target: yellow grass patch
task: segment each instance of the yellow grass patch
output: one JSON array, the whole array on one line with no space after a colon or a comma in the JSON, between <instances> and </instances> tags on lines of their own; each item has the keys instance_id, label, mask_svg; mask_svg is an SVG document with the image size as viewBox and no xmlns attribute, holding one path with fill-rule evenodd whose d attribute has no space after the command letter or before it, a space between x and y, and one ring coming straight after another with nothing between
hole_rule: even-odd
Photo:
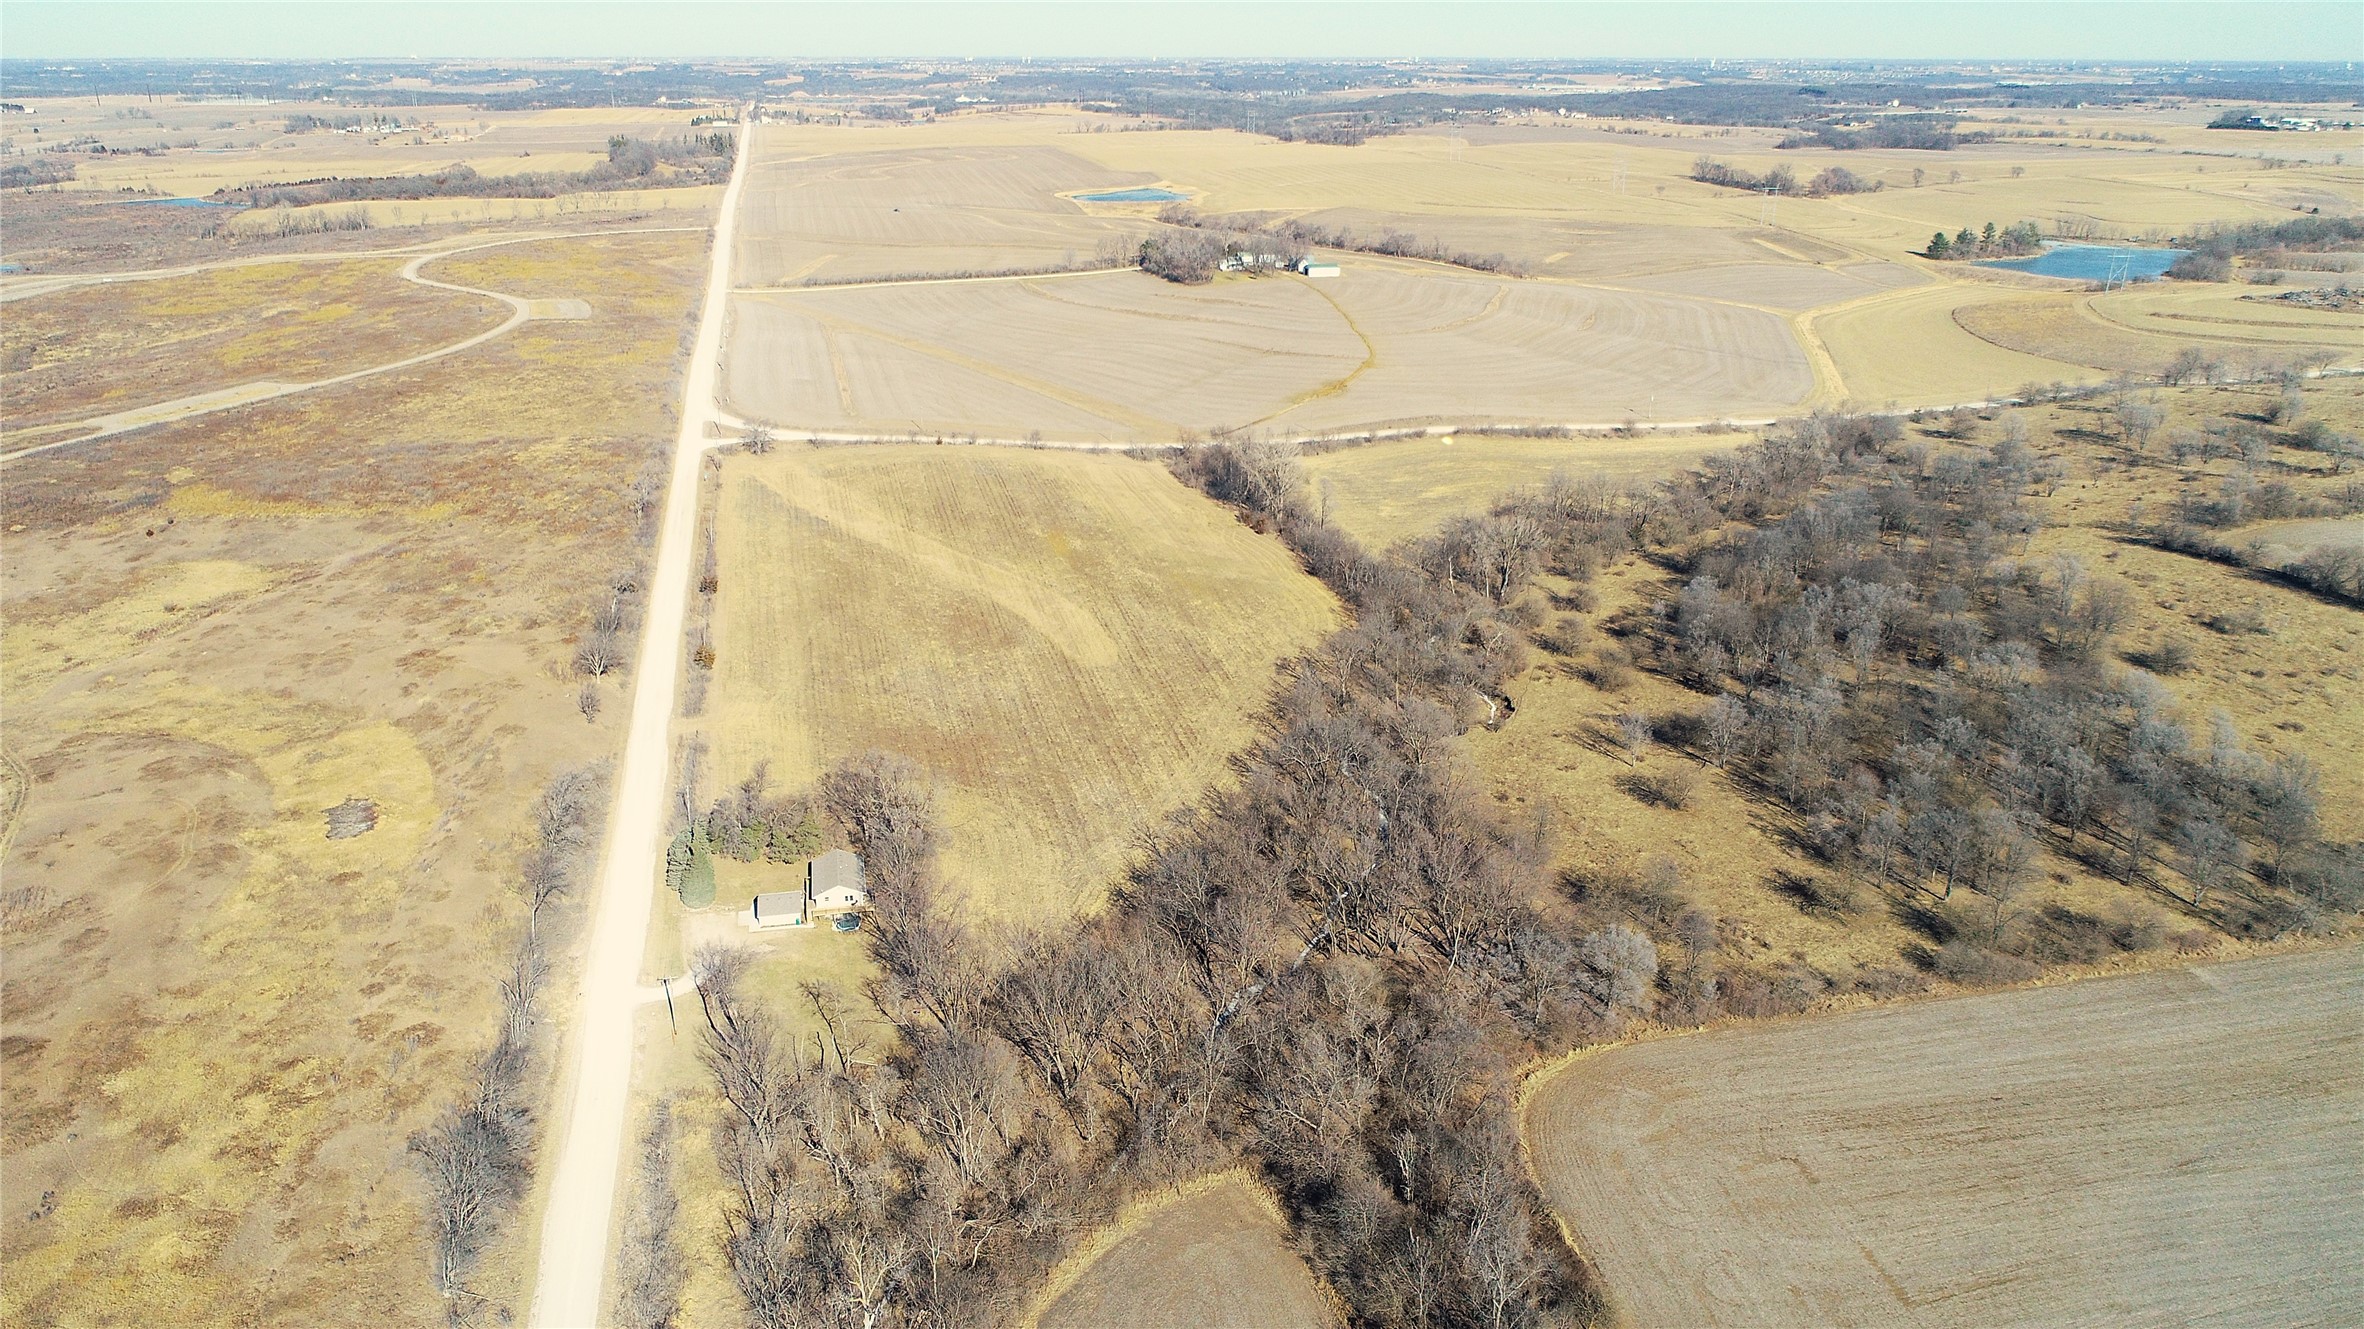
<instances>
[{"instance_id":1,"label":"yellow grass patch","mask_svg":"<svg viewBox=\"0 0 2364 1329\"><path fill-rule=\"evenodd\" d=\"M187 622L267 588L272 578L263 568L231 560L199 560L168 565L144 575L126 589L94 607L44 619L37 604L16 609L6 630L6 689L11 702L31 697L42 684L74 669L125 655L147 638L175 624Z\"/></svg>"},{"instance_id":2,"label":"yellow grass patch","mask_svg":"<svg viewBox=\"0 0 2364 1329\"><path fill-rule=\"evenodd\" d=\"M2085 366L2011 350L1969 333L1955 317L1968 304L2045 302L2045 295L1950 281L1934 287L1909 288L1803 316L1800 325L1826 347L1840 377L1837 394L1844 400L1874 408L1888 403L1949 404L2004 395L2029 382L2086 382L2102 376Z\"/></svg>"},{"instance_id":3,"label":"yellow grass patch","mask_svg":"<svg viewBox=\"0 0 2364 1329\"><path fill-rule=\"evenodd\" d=\"M1371 549L1379 549L1428 532L1452 516L1479 511L1510 489L1547 480L1557 471L1643 482L1680 471L1709 453L1727 451L1748 440L1748 434L1682 432L1624 437L1533 438L1463 434L1393 440L1307 456L1303 466L1331 521Z\"/></svg>"},{"instance_id":4,"label":"yellow grass patch","mask_svg":"<svg viewBox=\"0 0 2364 1329\"><path fill-rule=\"evenodd\" d=\"M1112 457L989 449L883 447L790 451L726 463L716 526L723 574L716 611L716 777L731 784L767 759L777 786L799 786L842 757L875 747L904 752L937 773L951 837L945 865L976 914L1005 919L1039 918L1093 905L1144 831L1222 776L1224 759L1244 742L1278 660L1314 642L1338 621L1334 602L1271 541L1260 539L1153 465Z\"/></svg>"},{"instance_id":5,"label":"yellow grass patch","mask_svg":"<svg viewBox=\"0 0 2364 1329\"><path fill-rule=\"evenodd\" d=\"M244 1223L268 1199L304 1214L301 1182L323 1144L388 1095L380 1067L345 1054L343 1021L322 1014L349 1011L354 972L369 950L351 923L392 913L438 811L429 765L411 738L390 724L355 720L260 693L223 691L164 678L149 678L136 692L85 694L73 708L82 733L164 734L221 749L251 763L269 784L272 818L238 836L248 867L236 886L197 923L188 984L140 998L146 1014L113 1057L117 1069L82 1089L86 1165L40 1231L68 1239L16 1247L4 1285L6 1319L23 1320L36 1308L64 1323L227 1321L253 1304L221 1257ZM349 796L370 796L380 808L376 830L349 840L326 840L321 812ZM376 1196L378 1217L350 1234L397 1237L415 1220L407 1187ZM340 1198L320 1197L317 1216L344 1223Z\"/></svg>"}]
</instances>

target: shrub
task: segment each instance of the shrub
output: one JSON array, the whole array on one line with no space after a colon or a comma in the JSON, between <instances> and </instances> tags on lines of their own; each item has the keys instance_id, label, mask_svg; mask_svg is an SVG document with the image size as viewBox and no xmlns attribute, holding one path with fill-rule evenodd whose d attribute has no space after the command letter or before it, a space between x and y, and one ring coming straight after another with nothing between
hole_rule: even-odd
<instances>
[{"instance_id":1,"label":"shrub","mask_svg":"<svg viewBox=\"0 0 2364 1329\"><path fill-rule=\"evenodd\" d=\"M2201 250L2196 250L2179 257L2166 271L2166 276L2172 279L2201 282L2222 282L2230 279L2232 268L2230 259L2224 255Z\"/></svg>"}]
</instances>

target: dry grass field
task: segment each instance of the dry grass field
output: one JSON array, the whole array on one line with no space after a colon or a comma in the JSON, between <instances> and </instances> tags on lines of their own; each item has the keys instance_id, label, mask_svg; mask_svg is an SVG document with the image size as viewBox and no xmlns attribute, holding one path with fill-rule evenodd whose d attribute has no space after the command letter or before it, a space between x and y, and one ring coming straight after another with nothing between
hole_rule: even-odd
<instances>
[{"instance_id":1,"label":"dry grass field","mask_svg":"<svg viewBox=\"0 0 2364 1329\"><path fill-rule=\"evenodd\" d=\"M0 403L10 430L81 419L214 389L263 380L302 381L443 346L498 324L509 312L495 301L408 283L398 277L401 260L298 262L228 267L159 280L88 285L9 302L0 340L6 371Z\"/></svg>"},{"instance_id":2,"label":"dry grass field","mask_svg":"<svg viewBox=\"0 0 2364 1329\"><path fill-rule=\"evenodd\" d=\"M726 788L767 760L776 789L798 788L838 759L876 747L905 753L937 774L950 835L945 867L974 916L1021 922L1093 907L1144 831L1218 779L1274 681L1275 662L1314 642L1338 621L1334 602L1273 542L1259 538L1154 464L1116 457L1018 450L897 446L786 450L727 461L716 520L722 577L716 601L712 774Z\"/></svg>"},{"instance_id":3,"label":"dry grass field","mask_svg":"<svg viewBox=\"0 0 2364 1329\"><path fill-rule=\"evenodd\" d=\"M1535 1171L1574 1239L1600 1271L1622 1321L1630 1326L2112 1324L2189 1321L2258 1326L2344 1322L2364 1293L2364 1027L2364 950L2349 948L1901 1006L1653 1041L1576 1058L1531 1087L1524 1121Z\"/></svg>"},{"instance_id":4,"label":"dry grass field","mask_svg":"<svg viewBox=\"0 0 2364 1329\"><path fill-rule=\"evenodd\" d=\"M525 913L513 874L534 799L554 772L609 757L620 734L614 718L586 725L565 663L605 578L637 557L629 486L668 431L679 342L706 261L699 235L552 241L473 257L466 281L501 268L519 294L588 297L593 319L532 324L464 356L407 372L9 464L4 525L8 755L29 793L8 834L0 1137L10 1221L0 1231L0 1319L12 1324L440 1324L419 1182L404 1143L454 1096L493 1035L497 977ZM474 1284L497 1304L515 1305L523 1242L492 1251ZM377 828L355 839L326 840L323 810L351 796L377 803Z\"/></svg>"},{"instance_id":5,"label":"dry grass field","mask_svg":"<svg viewBox=\"0 0 2364 1329\"><path fill-rule=\"evenodd\" d=\"M1339 1321L1305 1262L1285 1244L1285 1228L1276 1203L1252 1177L1233 1171L1183 1185L1173 1197L1142 1202L1052 1275L1044 1307L1026 1322L1029 1329L1328 1329Z\"/></svg>"},{"instance_id":6,"label":"dry grass field","mask_svg":"<svg viewBox=\"0 0 2364 1329\"><path fill-rule=\"evenodd\" d=\"M1374 551L1426 533L1453 516L1480 511L1513 487L1542 483L1561 470L1578 476L1599 475L1620 482L1646 482L1680 471L1706 455L1739 446L1747 434L1672 432L1631 437L1537 438L1464 434L1400 439L1338 449L1305 457L1301 463L1329 519Z\"/></svg>"}]
</instances>

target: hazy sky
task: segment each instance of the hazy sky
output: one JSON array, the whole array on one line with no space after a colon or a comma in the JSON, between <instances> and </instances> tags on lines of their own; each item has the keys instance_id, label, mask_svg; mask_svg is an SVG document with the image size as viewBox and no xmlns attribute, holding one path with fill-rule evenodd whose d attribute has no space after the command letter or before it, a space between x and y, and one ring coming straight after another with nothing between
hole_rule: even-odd
<instances>
[{"instance_id":1,"label":"hazy sky","mask_svg":"<svg viewBox=\"0 0 2364 1329\"><path fill-rule=\"evenodd\" d=\"M372 0L260 3L9 0L0 11L0 53L14 58L479 56L840 58L873 56L1616 57L1963 57L2172 60L2364 60L2364 0L2256 0L2210 3L1887 0L1875 3L1592 3L1433 3L1423 0L1269 4L1197 0L1074 4L993 2L740 3L681 0L605 3L522 0L467 4Z\"/></svg>"}]
</instances>

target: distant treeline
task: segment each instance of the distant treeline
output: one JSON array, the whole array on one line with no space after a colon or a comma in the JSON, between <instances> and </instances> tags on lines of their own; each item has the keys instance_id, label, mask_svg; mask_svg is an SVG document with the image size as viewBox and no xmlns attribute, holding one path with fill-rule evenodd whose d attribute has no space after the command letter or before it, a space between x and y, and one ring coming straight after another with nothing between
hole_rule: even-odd
<instances>
[{"instance_id":1,"label":"distant treeline","mask_svg":"<svg viewBox=\"0 0 2364 1329\"><path fill-rule=\"evenodd\" d=\"M1704 183L1757 192L1814 197L1876 192L1884 188L1883 182L1866 180L1844 167L1827 167L1801 186L1794 171L1785 164L1761 175L1737 169L1708 156L1695 159L1692 179Z\"/></svg>"},{"instance_id":2,"label":"distant treeline","mask_svg":"<svg viewBox=\"0 0 2364 1329\"><path fill-rule=\"evenodd\" d=\"M571 193L622 188L665 187L720 183L728 179L734 144L733 135L717 133L655 142L619 136L610 140L607 161L582 172L535 172L485 177L463 162L433 173L403 176L328 178L275 185L252 185L215 191L214 200L261 208L310 206L325 203L373 200L414 200L451 197L547 198Z\"/></svg>"},{"instance_id":3,"label":"distant treeline","mask_svg":"<svg viewBox=\"0 0 2364 1329\"><path fill-rule=\"evenodd\" d=\"M1803 132L1789 136L1776 145L1783 149L1814 147L1851 150L1869 148L1944 151L1961 144L1989 142L1995 137L1986 131L1961 132L1952 118L1930 115L1882 116L1868 125L1817 124Z\"/></svg>"},{"instance_id":4,"label":"distant treeline","mask_svg":"<svg viewBox=\"0 0 2364 1329\"><path fill-rule=\"evenodd\" d=\"M2177 245L2226 256L2276 250L2319 251L2343 249L2364 244L2364 218L2310 215L2279 222L2259 222L2215 227L2177 238Z\"/></svg>"},{"instance_id":5,"label":"distant treeline","mask_svg":"<svg viewBox=\"0 0 2364 1329\"><path fill-rule=\"evenodd\" d=\"M27 161L10 163L0 167L0 189L28 188L61 183L75 178L75 165L70 161L62 161L46 156L36 156Z\"/></svg>"}]
</instances>

